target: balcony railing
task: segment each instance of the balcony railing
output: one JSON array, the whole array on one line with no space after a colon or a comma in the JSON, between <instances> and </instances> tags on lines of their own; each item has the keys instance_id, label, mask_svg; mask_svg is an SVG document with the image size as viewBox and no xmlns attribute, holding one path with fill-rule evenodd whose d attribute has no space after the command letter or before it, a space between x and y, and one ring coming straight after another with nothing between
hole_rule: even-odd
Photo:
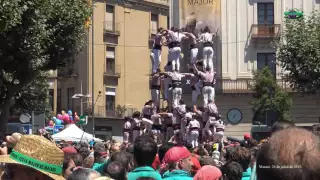
<instances>
[{"instance_id":1,"label":"balcony railing","mask_svg":"<svg viewBox=\"0 0 320 180\"><path fill-rule=\"evenodd\" d=\"M254 80L250 79L245 79L229 80L217 79L215 87L215 89L217 92L228 93L251 93L250 85L254 85ZM276 80L277 84L279 85L282 90L289 92L293 90L290 88L290 83L287 82L283 80Z\"/></svg>"},{"instance_id":2,"label":"balcony railing","mask_svg":"<svg viewBox=\"0 0 320 180\"><path fill-rule=\"evenodd\" d=\"M126 108L126 112L124 114L120 114L116 109L117 108L107 108L107 106L98 106L97 108L96 106L95 115L97 117L101 117L118 118L124 118L126 116L130 116L137 110L134 108Z\"/></svg>"},{"instance_id":3,"label":"balcony railing","mask_svg":"<svg viewBox=\"0 0 320 180\"><path fill-rule=\"evenodd\" d=\"M120 29L121 31L120 24L121 23L116 23L113 21L104 21L104 32L109 34L120 35Z\"/></svg>"},{"instance_id":4,"label":"balcony railing","mask_svg":"<svg viewBox=\"0 0 320 180\"><path fill-rule=\"evenodd\" d=\"M239 93L237 94L251 93L250 85L254 85L254 80L250 79L243 79L231 80L221 79L217 79L216 81L215 88L215 92L220 93L230 93L234 94ZM293 91L290 87L290 83L285 81L286 80L276 80L281 89L288 92L293 92ZM189 94L192 92L187 89L184 92L184 94ZM189 87L184 87L187 88L191 88Z\"/></svg>"},{"instance_id":5,"label":"balcony railing","mask_svg":"<svg viewBox=\"0 0 320 180\"><path fill-rule=\"evenodd\" d=\"M251 38L255 39L270 38L279 38L280 36L281 28L280 24L270 24L272 25L264 24L253 24L251 27Z\"/></svg>"},{"instance_id":6,"label":"balcony railing","mask_svg":"<svg viewBox=\"0 0 320 180\"><path fill-rule=\"evenodd\" d=\"M164 5L169 6L169 0L143 0L145 1L154 3Z\"/></svg>"},{"instance_id":7,"label":"balcony railing","mask_svg":"<svg viewBox=\"0 0 320 180\"><path fill-rule=\"evenodd\" d=\"M119 65L112 65L108 66L108 64L105 70L105 75L107 76L120 77L121 73L121 66Z\"/></svg>"}]
</instances>

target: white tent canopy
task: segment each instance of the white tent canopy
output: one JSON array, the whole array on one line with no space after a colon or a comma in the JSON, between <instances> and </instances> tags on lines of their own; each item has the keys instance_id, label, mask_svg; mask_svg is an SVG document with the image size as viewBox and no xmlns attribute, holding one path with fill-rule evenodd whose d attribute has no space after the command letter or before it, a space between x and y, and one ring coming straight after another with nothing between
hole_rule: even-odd
<instances>
[{"instance_id":1,"label":"white tent canopy","mask_svg":"<svg viewBox=\"0 0 320 180\"><path fill-rule=\"evenodd\" d=\"M74 142L84 141L88 142L94 139L93 135L90 134L85 132L78 127L74 124L71 124L71 125L62 131L52 136L52 137L54 140L55 141L63 141L61 140L68 141L76 141Z\"/></svg>"}]
</instances>

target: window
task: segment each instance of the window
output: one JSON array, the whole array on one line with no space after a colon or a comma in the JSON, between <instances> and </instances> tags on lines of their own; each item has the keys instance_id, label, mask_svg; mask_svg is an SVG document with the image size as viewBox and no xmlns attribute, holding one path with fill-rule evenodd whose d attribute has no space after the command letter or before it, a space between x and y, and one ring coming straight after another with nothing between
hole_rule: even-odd
<instances>
[{"instance_id":1,"label":"window","mask_svg":"<svg viewBox=\"0 0 320 180\"><path fill-rule=\"evenodd\" d=\"M54 109L54 97L55 99L54 94L54 89L50 89L49 92L49 98L50 110L53 111Z\"/></svg>"},{"instance_id":2,"label":"window","mask_svg":"<svg viewBox=\"0 0 320 180\"><path fill-rule=\"evenodd\" d=\"M109 31L113 31L115 30L114 27L115 26L114 23L114 6L108 5L106 5L106 16L105 29Z\"/></svg>"},{"instance_id":3,"label":"window","mask_svg":"<svg viewBox=\"0 0 320 180\"><path fill-rule=\"evenodd\" d=\"M274 24L274 3L258 3L258 24Z\"/></svg>"},{"instance_id":4,"label":"window","mask_svg":"<svg viewBox=\"0 0 320 180\"><path fill-rule=\"evenodd\" d=\"M109 74L113 74L117 73L115 71L115 48L113 47L107 47L106 60L106 73Z\"/></svg>"},{"instance_id":5,"label":"window","mask_svg":"<svg viewBox=\"0 0 320 180\"><path fill-rule=\"evenodd\" d=\"M74 88L68 88L67 91L68 102L67 103L68 110L71 109L72 111L73 107L73 98L72 97L75 93L74 92Z\"/></svg>"},{"instance_id":6,"label":"window","mask_svg":"<svg viewBox=\"0 0 320 180\"><path fill-rule=\"evenodd\" d=\"M258 26L259 24L258 30L258 34L261 36L269 36L274 34L275 30L274 25L273 27L274 21L274 4L272 3L258 3Z\"/></svg>"},{"instance_id":7,"label":"window","mask_svg":"<svg viewBox=\"0 0 320 180\"><path fill-rule=\"evenodd\" d=\"M106 93L106 109L107 115L111 115L114 116L115 114L115 101L116 89L111 87L107 87L106 90L105 95Z\"/></svg>"},{"instance_id":8,"label":"window","mask_svg":"<svg viewBox=\"0 0 320 180\"><path fill-rule=\"evenodd\" d=\"M151 34L157 34L157 29L159 28L158 25L158 14L151 14Z\"/></svg>"},{"instance_id":9,"label":"window","mask_svg":"<svg viewBox=\"0 0 320 180\"><path fill-rule=\"evenodd\" d=\"M276 78L276 64L275 53L258 53L257 56L257 69L260 70L267 66L269 67L275 78Z\"/></svg>"},{"instance_id":10,"label":"window","mask_svg":"<svg viewBox=\"0 0 320 180\"><path fill-rule=\"evenodd\" d=\"M61 103L61 97L62 99L61 94L61 89L58 89L57 92L57 112L61 111L62 110Z\"/></svg>"}]
</instances>

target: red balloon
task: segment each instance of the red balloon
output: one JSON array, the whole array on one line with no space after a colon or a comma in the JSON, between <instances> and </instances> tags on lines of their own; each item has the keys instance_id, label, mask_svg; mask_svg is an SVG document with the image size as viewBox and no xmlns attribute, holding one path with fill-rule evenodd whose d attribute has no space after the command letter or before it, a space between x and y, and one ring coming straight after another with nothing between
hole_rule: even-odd
<instances>
[{"instance_id":1,"label":"red balloon","mask_svg":"<svg viewBox=\"0 0 320 180\"><path fill-rule=\"evenodd\" d=\"M70 118L71 117L67 114L65 114L64 117L64 121L65 121L69 122Z\"/></svg>"}]
</instances>

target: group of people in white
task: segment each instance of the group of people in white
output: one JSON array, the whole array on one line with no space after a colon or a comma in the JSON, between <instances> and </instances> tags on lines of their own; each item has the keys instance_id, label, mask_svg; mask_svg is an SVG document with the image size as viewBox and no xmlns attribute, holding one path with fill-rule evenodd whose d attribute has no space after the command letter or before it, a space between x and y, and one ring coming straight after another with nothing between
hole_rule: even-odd
<instances>
[{"instance_id":1,"label":"group of people in white","mask_svg":"<svg viewBox=\"0 0 320 180\"><path fill-rule=\"evenodd\" d=\"M193 148L199 145L199 134L203 143L222 141L225 127L214 101L214 97L215 73L213 65L213 57L214 53L213 48L215 34L210 32L209 28L205 27L199 37L192 32L184 32L174 27L168 30L159 27L158 33L155 37L151 55L152 65L152 76L150 86L152 100L146 102L141 112L135 112L131 118L126 118L123 130L123 140L126 142L132 142L143 133L152 132L157 142L161 143L174 140L183 143L191 144ZM190 63L188 64L189 72L185 73L180 72L181 42L185 40L190 47ZM192 108L188 109L182 98L182 78L188 78L192 92ZM164 73L160 69L162 46L166 45L169 49L168 54L168 60L164 68ZM163 91L163 100L168 102L168 106L164 109L160 110L160 94L162 89ZM203 98L203 109L197 108L197 98L202 94ZM198 60L198 47L203 46L202 60ZM169 100L169 92L172 91L172 98Z\"/></svg>"}]
</instances>

